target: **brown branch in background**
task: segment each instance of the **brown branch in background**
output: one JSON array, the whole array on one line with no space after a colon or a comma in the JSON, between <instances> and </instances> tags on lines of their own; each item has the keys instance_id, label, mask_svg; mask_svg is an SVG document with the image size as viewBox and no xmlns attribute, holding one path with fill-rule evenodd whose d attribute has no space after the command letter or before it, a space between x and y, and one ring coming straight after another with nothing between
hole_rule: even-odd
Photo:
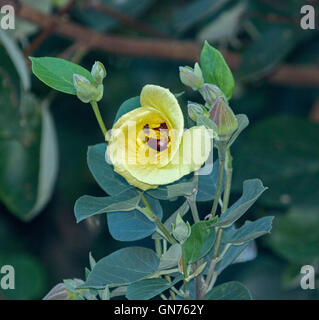
<instances>
[{"instance_id":1,"label":"brown branch in background","mask_svg":"<svg viewBox=\"0 0 319 320\"><path fill-rule=\"evenodd\" d=\"M32 55L41 44L54 32L56 25L54 21L53 21L45 27L42 31L31 43L24 51L24 55L26 58ZM76 3L77 0L70 0L57 14L57 16L62 17L68 13L73 8Z\"/></svg>"},{"instance_id":2,"label":"brown branch in background","mask_svg":"<svg viewBox=\"0 0 319 320\"><path fill-rule=\"evenodd\" d=\"M82 43L76 42L74 43L68 47L58 55L58 59L59 58L67 60L71 60L74 63L79 63L86 54L88 53L89 49L88 47L83 45Z\"/></svg>"},{"instance_id":3,"label":"brown branch in background","mask_svg":"<svg viewBox=\"0 0 319 320\"><path fill-rule=\"evenodd\" d=\"M54 23L55 27L54 32L75 42L84 46L88 49L96 49L111 53L132 56L159 58L182 61L194 62L199 60L201 46L194 42L162 39L152 40L103 34L82 26L78 24L66 21L62 18L55 15L48 15L38 11L27 5L22 5L20 10L16 11L17 16L44 28ZM317 66L303 66L283 65L267 78L272 82L291 86L310 87L319 87L319 71ZM223 51L225 58L231 69L236 70L239 64L241 59L240 55ZM14 1L0 0L0 5L9 4L14 5Z\"/></svg>"},{"instance_id":4,"label":"brown branch in background","mask_svg":"<svg viewBox=\"0 0 319 320\"><path fill-rule=\"evenodd\" d=\"M137 56L157 58L162 58L175 60L194 61L198 60L200 49L196 43L189 41L178 41L162 39L158 40L128 37L111 35L100 33L76 23L66 21L62 18L55 15L49 15L41 12L27 5L22 5L20 10L15 13L20 18L26 20L39 26L45 29L48 25L55 24L54 32L59 35L80 43L87 46L92 49L96 49L117 54ZM0 0L0 5L9 3L13 5L13 1L7 0Z\"/></svg>"},{"instance_id":5,"label":"brown branch in background","mask_svg":"<svg viewBox=\"0 0 319 320\"><path fill-rule=\"evenodd\" d=\"M115 10L109 7L97 0L89 0L85 5L86 8L90 8L107 15L121 22L122 24L132 28L143 33L153 37L162 38L169 38L169 36L162 33L150 26L142 22L130 17Z\"/></svg>"}]
</instances>

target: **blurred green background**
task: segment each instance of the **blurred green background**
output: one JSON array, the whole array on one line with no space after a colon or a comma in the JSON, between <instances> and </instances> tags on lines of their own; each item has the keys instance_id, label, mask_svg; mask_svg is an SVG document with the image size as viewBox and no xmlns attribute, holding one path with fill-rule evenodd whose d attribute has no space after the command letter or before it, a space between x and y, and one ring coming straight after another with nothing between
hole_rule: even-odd
<instances>
[{"instance_id":1,"label":"blurred green background","mask_svg":"<svg viewBox=\"0 0 319 320\"><path fill-rule=\"evenodd\" d=\"M109 129L120 103L131 97L138 95L144 84L151 83L170 88L173 93L187 92L178 99L184 111L188 100L200 101L200 96L185 88L179 81L178 67L195 63L194 56L186 47L174 60L174 50L169 51L166 58L158 59L159 50L152 55L137 39L149 39L161 48L170 40L180 44L191 43L192 48L200 48L205 39L223 52L236 77L236 89L231 105L235 113L246 113L250 120L250 125L234 145L234 179L232 201L240 196L243 179L260 178L269 189L249 212L247 217L252 220L265 215L276 215L272 233L257 241L257 256L253 261L231 265L219 280L240 280L250 289L255 299L319 299L319 282L316 290L302 290L299 285L300 267L305 264L319 266L319 47L318 22L316 30L302 30L300 26L300 8L306 4L313 4L319 13L318 1L292 0L286 1L264 0L115 0L77 1L59 0L18 0L20 10L16 10L16 30L0 31L0 265L11 264L16 267L16 290L0 290L0 299L40 299L56 284L67 278L84 278L84 269L88 264L89 250L98 259L123 246L133 244L114 241L108 233L105 217L97 217L77 225L73 213L74 201L83 194L103 195L90 173L86 163L87 147L103 141L90 106L82 103L73 96L54 93L33 76L29 90L28 71L21 67L22 59L19 54L38 56L56 56L74 60L89 69L96 60L102 61L107 69L104 97L99 106ZM56 31L63 24L73 23L95 32L130 39L130 46L123 46L112 39L107 45L92 49L87 42L74 41L76 34L67 37ZM60 16L58 25L46 18L47 27L43 28L43 19L27 22L34 12L36 17L39 12L52 17ZM179 206L178 202L162 202L167 216ZM200 204L202 218L209 212L210 203ZM152 245L150 240L143 240L144 244Z\"/></svg>"}]
</instances>

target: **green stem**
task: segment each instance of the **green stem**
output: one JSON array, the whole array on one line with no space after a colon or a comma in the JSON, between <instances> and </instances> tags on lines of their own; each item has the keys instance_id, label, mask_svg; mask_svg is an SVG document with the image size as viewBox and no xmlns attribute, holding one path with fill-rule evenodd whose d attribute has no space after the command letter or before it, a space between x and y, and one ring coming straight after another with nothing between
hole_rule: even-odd
<instances>
[{"instance_id":1,"label":"green stem","mask_svg":"<svg viewBox=\"0 0 319 320\"><path fill-rule=\"evenodd\" d=\"M176 300L176 296L173 290L172 289L171 287L169 291L169 292L172 300ZM169 275L166 275L165 278L170 284L171 280L171 279Z\"/></svg>"},{"instance_id":2,"label":"green stem","mask_svg":"<svg viewBox=\"0 0 319 320\"><path fill-rule=\"evenodd\" d=\"M195 196L192 195L188 197L186 197L187 201L189 204L193 218L195 224L196 223L200 221L200 220L196 203L196 193Z\"/></svg>"},{"instance_id":3,"label":"green stem","mask_svg":"<svg viewBox=\"0 0 319 320\"><path fill-rule=\"evenodd\" d=\"M213 219L216 213L218 205L222 190L223 175L224 171L225 157L225 152L222 147L220 147L218 148L219 158L219 172L217 185L215 197L211 211L210 221L212 219Z\"/></svg>"},{"instance_id":4,"label":"green stem","mask_svg":"<svg viewBox=\"0 0 319 320\"><path fill-rule=\"evenodd\" d=\"M201 275L197 275L199 276L195 277L195 300L199 300L201 295L202 278ZM195 263L197 264L193 264L193 272L195 272L199 265L199 263Z\"/></svg>"},{"instance_id":5,"label":"green stem","mask_svg":"<svg viewBox=\"0 0 319 320\"><path fill-rule=\"evenodd\" d=\"M227 210L229 201L230 193L232 178L232 157L229 149L227 149L226 154L225 160L226 162L226 177L225 188L223 198L223 203L222 212L225 212ZM212 287L211 282L213 281L214 277L214 272L215 268L218 258L219 251L223 230L224 229L220 228L218 230L216 243L215 246L212 261L208 271L204 286L203 294L207 293L205 292L208 288Z\"/></svg>"},{"instance_id":6,"label":"green stem","mask_svg":"<svg viewBox=\"0 0 319 320\"><path fill-rule=\"evenodd\" d=\"M155 239L155 244L156 252L159 258L162 256L162 248L160 239Z\"/></svg>"},{"instance_id":7,"label":"green stem","mask_svg":"<svg viewBox=\"0 0 319 320\"><path fill-rule=\"evenodd\" d=\"M176 244L177 242L172 236L161 221L159 219L156 215L146 199L144 195L143 194L141 198L142 200L142 201L148 210L149 216L149 217L157 226L160 231L164 234L168 241L172 244ZM138 193L142 193L141 192L137 190Z\"/></svg>"},{"instance_id":8,"label":"green stem","mask_svg":"<svg viewBox=\"0 0 319 320\"><path fill-rule=\"evenodd\" d=\"M229 149L227 149L226 156L226 175L225 188L223 198L223 205L222 212L224 212L227 210L229 201L231 187L232 177L233 168L232 167L232 157Z\"/></svg>"},{"instance_id":9,"label":"green stem","mask_svg":"<svg viewBox=\"0 0 319 320\"><path fill-rule=\"evenodd\" d=\"M171 290L177 294L178 295L182 297L187 298L184 293L180 290L176 289L173 285L171 288Z\"/></svg>"},{"instance_id":10,"label":"green stem","mask_svg":"<svg viewBox=\"0 0 319 320\"><path fill-rule=\"evenodd\" d=\"M102 132L104 136L106 141L110 140L109 139L109 136L100 112L98 105L96 101L91 101L91 105L95 114L97 120Z\"/></svg>"},{"instance_id":11,"label":"green stem","mask_svg":"<svg viewBox=\"0 0 319 320\"><path fill-rule=\"evenodd\" d=\"M195 172L194 179L196 186L194 189L193 193L189 196L186 197L186 199L190 207L194 222L195 223L199 222L200 220L196 203L196 199L198 188L198 177L197 172Z\"/></svg>"}]
</instances>

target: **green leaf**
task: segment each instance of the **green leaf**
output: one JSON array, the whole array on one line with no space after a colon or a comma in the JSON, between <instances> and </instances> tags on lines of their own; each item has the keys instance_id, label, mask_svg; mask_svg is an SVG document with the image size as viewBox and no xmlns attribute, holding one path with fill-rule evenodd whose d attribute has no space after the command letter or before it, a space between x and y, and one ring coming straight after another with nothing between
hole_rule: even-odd
<instances>
[{"instance_id":1,"label":"green leaf","mask_svg":"<svg viewBox=\"0 0 319 320\"><path fill-rule=\"evenodd\" d=\"M198 182L198 191L196 199L196 201L202 202L203 201L210 201L214 199L215 197L217 187L219 171L219 162L218 160L214 162L212 171L210 174L206 175L199 175ZM223 176L222 190L223 192L225 180L225 173Z\"/></svg>"},{"instance_id":2,"label":"green leaf","mask_svg":"<svg viewBox=\"0 0 319 320\"><path fill-rule=\"evenodd\" d=\"M91 252L89 252L89 260L91 271L96 264L96 262L94 258L93 257Z\"/></svg>"},{"instance_id":3,"label":"green leaf","mask_svg":"<svg viewBox=\"0 0 319 320\"><path fill-rule=\"evenodd\" d=\"M128 247L119 250L101 259L94 267L82 288L88 288L101 289L108 285L127 285L140 280L149 276L156 272L160 263L159 259L154 251L150 249L139 247Z\"/></svg>"},{"instance_id":4,"label":"green leaf","mask_svg":"<svg viewBox=\"0 0 319 320\"><path fill-rule=\"evenodd\" d=\"M115 196L125 191L131 190L130 193L132 197L136 195L136 192L133 187L126 182L123 177L116 173L112 165L106 162L105 156L107 145L106 143L103 143L88 147L87 159L88 165L91 172L93 176L101 188L108 194L112 196Z\"/></svg>"},{"instance_id":5,"label":"green leaf","mask_svg":"<svg viewBox=\"0 0 319 320\"><path fill-rule=\"evenodd\" d=\"M166 228L171 234L172 230L172 224L175 224L176 222L176 218L179 214L182 218L189 210L189 205L187 201L186 201L168 218L164 223L164 225ZM152 237L154 239L162 239L162 238L158 233L154 233Z\"/></svg>"},{"instance_id":6,"label":"green leaf","mask_svg":"<svg viewBox=\"0 0 319 320\"><path fill-rule=\"evenodd\" d=\"M319 235L318 231L319 225L319 219L318 210L316 207L312 208L294 207L287 214L276 217L271 237L268 237L266 243L274 252L290 262L300 264L308 264L319 258Z\"/></svg>"},{"instance_id":7,"label":"green leaf","mask_svg":"<svg viewBox=\"0 0 319 320\"><path fill-rule=\"evenodd\" d=\"M244 250L244 249L248 247L248 243L240 245L232 245L227 241L235 231L234 224L228 228L223 229L219 250L219 254L222 259L218 261L215 268L215 272L220 273L231 264L235 261L235 260ZM204 261L208 262L205 272L207 272L213 258L214 252L215 247L212 247L209 253L204 257Z\"/></svg>"},{"instance_id":8,"label":"green leaf","mask_svg":"<svg viewBox=\"0 0 319 320\"><path fill-rule=\"evenodd\" d=\"M196 188L196 183L194 180L190 180L192 181L183 182L175 184L169 185L167 186L168 196L171 199L176 197L185 196L189 196L193 194L194 192L194 188Z\"/></svg>"},{"instance_id":9,"label":"green leaf","mask_svg":"<svg viewBox=\"0 0 319 320\"><path fill-rule=\"evenodd\" d=\"M9 138L10 139L20 137L21 131L21 112L20 112L22 96L21 95L22 90L21 85L21 80L19 75L8 53L4 47L0 45L0 58L1 62L0 69L0 106L1 110L0 115L0 139L4 138L5 139Z\"/></svg>"},{"instance_id":10,"label":"green leaf","mask_svg":"<svg viewBox=\"0 0 319 320\"><path fill-rule=\"evenodd\" d=\"M160 260L159 270L171 269L172 268L176 267L178 264L182 254L182 248L180 244L173 244L162 256Z\"/></svg>"},{"instance_id":11,"label":"green leaf","mask_svg":"<svg viewBox=\"0 0 319 320\"><path fill-rule=\"evenodd\" d=\"M232 73L222 55L218 50L209 45L206 40L201 53L200 60L202 70L204 78L206 83L211 83L218 86L229 100L232 96L234 90L235 82Z\"/></svg>"},{"instance_id":12,"label":"green leaf","mask_svg":"<svg viewBox=\"0 0 319 320\"><path fill-rule=\"evenodd\" d=\"M207 300L252 300L251 294L250 293L246 287L240 283L235 281L231 281L231 282L224 283L214 288L206 294L206 295L204 299Z\"/></svg>"},{"instance_id":13,"label":"green leaf","mask_svg":"<svg viewBox=\"0 0 319 320\"><path fill-rule=\"evenodd\" d=\"M198 222L192 226L191 230L191 234L187 240L183 243L182 248L183 268L185 269L187 265L193 263L197 261L208 253L214 244L216 236L215 226L217 218L211 221L202 221Z\"/></svg>"},{"instance_id":14,"label":"green leaf","mask_svg":"<svg viewBox=\"0 0 319 320\"><path fill-rule=\"evenodd\" d=\"M247 116L243 114L239 114L237 115L236 115L238 126L237 130L235 131L227 143L227 147L230 148L233 143L234 143L240 134L249 124L249 120Z\"/></svg>"},{"instance_id":15,"label":"green leaf","mask_svg":"<svg viewBox=\"0 0 319 320\"><path fill-rule=\"evenodd\" d=\"M234 245L239 245L248 242L257 238L265 234L270 233L272 226L272 222L274 218L273 216L267 216L269 217L264 217L252 222L253 221L246 221L244 225L241 227L237 229L233 230L233 232L229 233L226 239L223 239L224 242L230 243Z\"/></svg>"},{"instance_id":16,"label":"green leaf","mask_svg":"<svg viewBox=\"0 0 319 320\"><path fill-rule=\"evenodd\" d=\"M133 97L123 102L118 110L116 115L115 118L114 123L122 116L127 113L135 109L140 107L140 96L135 96L137 97Z\"/></svg>"},{"instance_id":17,"label":"green leaf","mask_svg":"<svg viewBox=\"0 0 319 320\"><path fill-rule=\"evenodd\" d=\"M237 75L240 80L247 81L254 81L268 74L278 65L279 65L292 50L295 46L297 42L297 38L295 33L291 27L283 26L274 26L264 33L244 52L241 63L237 71Z\"/></svg>"},{"instance_id":18,"label":"green leaf","mask_svg":"<svg viewBox=\"0 0 319 320\"><path fill-rule=\"evenodd\" d=\"M151 279L147 279L141 280L132 284L128 286L126 294L126 298L130 300L148 300L160 294L166 290L170 288L178 282L182 280L182 276L178 276L173 281L169 282L165 279L159 278Z\"/></svg>"},{"instance_id":19,"label":"green leaf","mask_svg":"<svg viewBox=\"0 0 319 320\"><path fill-rule=\"evenodd\" d=\"M0 140L0 152L3 156L0 159L0 190L0 197L9 210L21 219L25 221L30 220L40 212L49 200L52 194L57 173L58 161L58 151L55 131L53 121L46 104L40 106L33 96L28 95L24 97L24 107L26 127L22 131L22 136L17 139Z\"/></svg>"},{"instance_id":20,"label":"green leaf","mask_svg":"<svg viewBox=\"0 0 319 320\"><path fill-rule=\"evenodd\" d=\"M100 197L88 196L86 195L81 197L76 201L74 209L76 219L78 223L92 216L104 213L115 211L131 211L138 208L139 203L141 199L140 195L136 195L136 196L132 198L130 192L125 192L113 197Z\"/></svg>"},{"instance_id":21,"label":"green leaf","mask_svg":"<svg viewBox=\"0 0 319 320\"><path fill-rule=\"evenodd\" d=\"M46 205L52 196L58 172L58 146L55 128L53 120L51 115L49 111L49 106L46 100L42 105L42 132L40 144L40 158L38 178L38 185L37 196L36 201L33 208L28 214L27 220L29 220L38 214Z\"/></svg>"},{"instance_id":22,"label":"green leaf","mask_svg":"<svg viewBox=\"0 0 319 320\"><path fill-rule=\"evenodd\" d=\"M142 239L149 236L154 233L157 228L156 224L148 219L145 215L141 213L140 209L136 209L132 211L119 211L111 212L107 214L107 221L110 233L114 239L121 241L133 241ZM159 201L150 197L145 195L146 199L153 210L157 217L161 220L163 215L163 211Z\"/></svg>"},{"instance_id":23,"label":"green leaf","mask_svg":"<svg viewBox=\"0 0 319 320\"><path fill-rule=\"evenodd\" d=\"M183 184L188 187L191 185L187 183L193 179L193 178L192 174L185 177L184 177L174 183L157 187L156 189L151 189L146 191L146 193L155 198L161 200L168 200L176 198L175 196L171 197L172 194L173 196L175 192L179 192L177 194L181 192L183 193L182 191L178 191L179 187L175 185ZM169 194L169 189L171 190L171 194Z\"/></svg>"},{"instance_id":24,"label":"green leaf","mask_svg":"<svg viewBox=\"0 0 319 320\"><path fill-rule=\"evenodd\" d=\"M35 75L43 82L50 87L56 90L69 94L76 95L76 90L73 83L73 75L78 74L86 77L93 85L94 81L90 72L82 67L78 65L60 58L44 57L41 58L29 57L32 62L32 70Z\"/></svg>"},{"instance_id":25,"label":"green leaf","mask_svg":"<svg viewBox=\"0 0 319 320\"><path fill-rule=\"evenodd\" d=\"M219 274L224 270L230 265L235 262L235 261L244 251L244 250L248 248L249 244L250 243L245 243L241 245L231 245L227 250L222 259L216 264L215 271L216 272ZM211 254L209 262L210 260L211 262L212 256Z\"/></svg>"},{"instance_id":26,"label":"green leaf","mask_svg":"<svg viewBox=\"0 0 319 320\"><path fill-rule=\"evenodd\" d=\"M0 29L0 38L1 42L4 46L6 48L7 52L11 59L20 77L23 89L26 90L26 91L30 89L30 75L26 65L25 60L22 53L14 41L9 37L5 31Z\"/></svg>"},{"instance_id":27,"label":"green leaf","mask_svg":"<svg viewBox=\"0 0 319 320\"><path fill-rule=\"evenodd\" d=\"M243 193L240 199L236 202L221 215L217 224L217 226L220 226L224 228L230 226L242 216L255 202L264 191L267 190L259 179L248 180L244 181L243 186Z\"/></svg>"}]
</instances>

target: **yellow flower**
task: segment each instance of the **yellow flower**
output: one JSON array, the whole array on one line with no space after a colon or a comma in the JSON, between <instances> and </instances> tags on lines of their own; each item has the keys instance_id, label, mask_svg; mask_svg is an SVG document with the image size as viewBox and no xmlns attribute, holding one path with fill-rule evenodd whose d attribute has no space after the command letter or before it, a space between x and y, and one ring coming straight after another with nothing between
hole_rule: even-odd
<instances>
[{"instance_id":1,"label":"yellow flower","mask_svg":"<svg viewBox=\"0 0 319 320\"><path fill-rule=\"evenodd\" d=\"M202 126L194 127L184 131L184 121L181 109L174 95L167 89L153 85L146 85L142 90L140 97L141 106L125 114L114 124L106 155L114 166L114 170L125 178L129 184L144 190L171 183L192 172L199 169L208 158L211 148L211 142L207 130Z\"/></svg>"}]
</instances>

